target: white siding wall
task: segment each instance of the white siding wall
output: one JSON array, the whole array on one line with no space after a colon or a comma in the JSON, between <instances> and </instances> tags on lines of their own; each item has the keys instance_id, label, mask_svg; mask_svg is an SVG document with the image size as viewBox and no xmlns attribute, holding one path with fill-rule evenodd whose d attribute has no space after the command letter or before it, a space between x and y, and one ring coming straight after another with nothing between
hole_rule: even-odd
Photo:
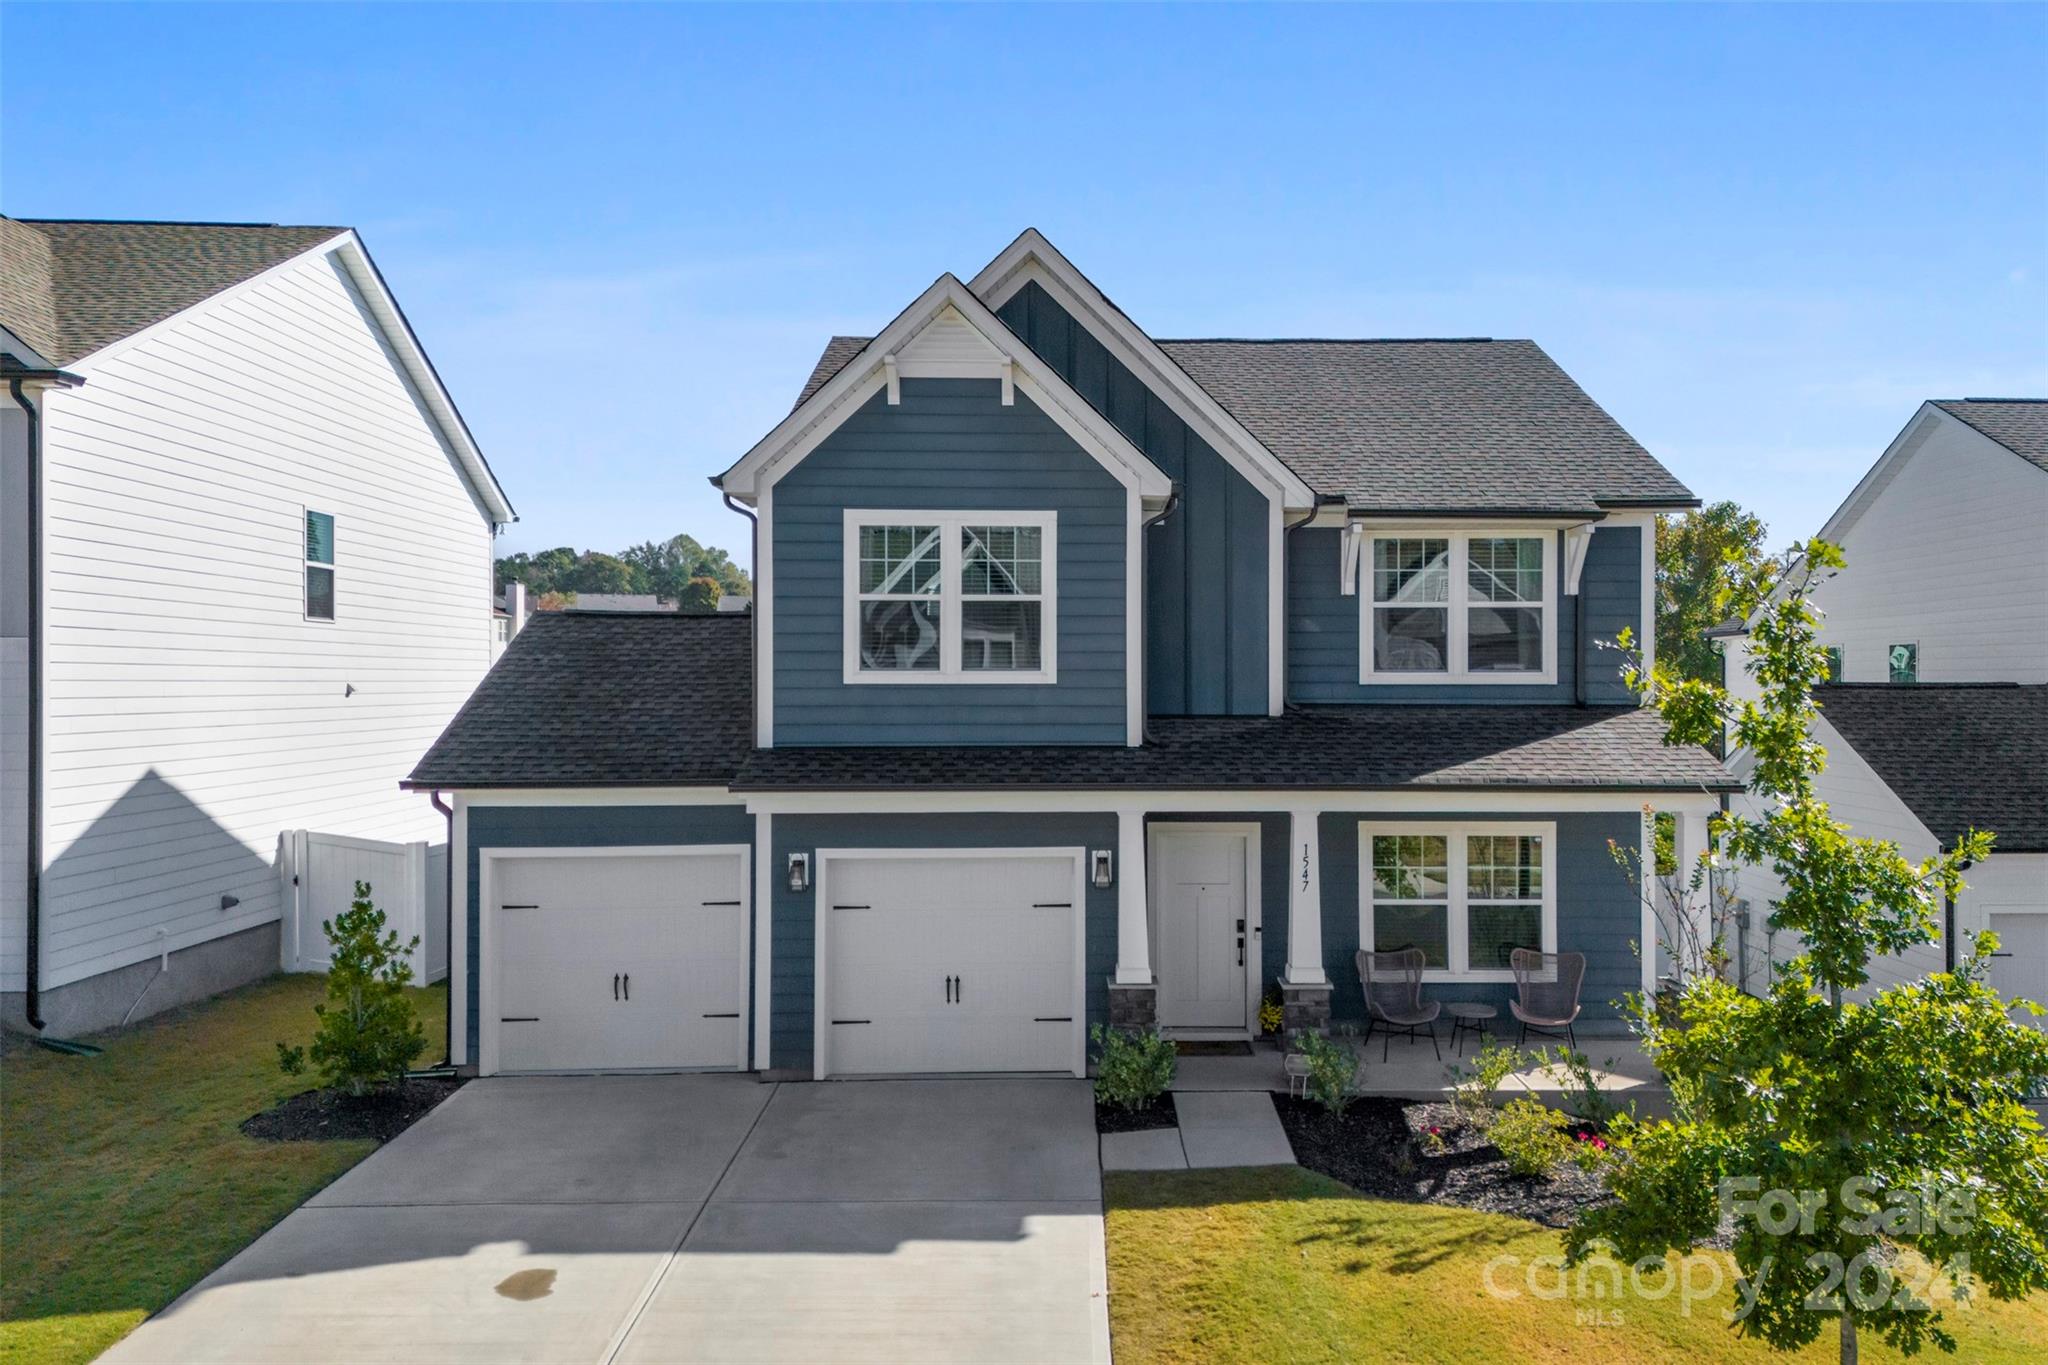
<instances>
[{"instance_id":1,"label":"white siding wall","mask_svg":"<svg viewBox=\"0 0 2048 1365\"><path fill-rule=\"evenodd\" d=\"M1828 767L1817 787L1835 817L1848 825L1855 836L1890 839L1914 862L1935 854L1939 841L1824 719L1816 724L1816 737L1828 752ZM1965 873L1967 888L1957 901L1957 923L1964 936L1985 927L1988 912L2033 908L2048 910L2048 854L1995 855ZM1871 981L1874 988L1898 984L1945 968L1945 950L1938 944L1872 963ZM1734 891L1764 914L1770 901L1782 896L1783 885L1768 868L1741 867L1734 874ZM1775 943L1777 959L1786 960L1801 949L1795 935L1781 934ZM1746 794L1731 799L1738 813L1754 816L1760 807Z\"/></svg>"},{"instance_id":2,"label":"white siding wall","mask_svg":"<svg viewBox=\"0 0 2048 1365\"><path fill-rule=\"evenodd\" d=\"M1814 599L1827 613L1824 642L1843 647L1847 682L1887 682L1887 650L1894 643L1918 643L1920 680L2048 682L2048 479L2048 474L1945 413L1929 408L1902 440L1916 443L1842 537L1847 568L1817 591Z\"/></svg>"},{"instance_id":3,"label":"white siding wall","mask_svg":"<svg viewBox=\"0 0 2048 1365\"><path fill-rule=\"evenodd\" d=\"M274 863L280 831L295 827L391 840L437 839L444 825L426 799L396 786L477 682L490 661L490 526L336 264L317 257L197 311L120 352L79 366L90 382L49 402L46 446L48 801L44 903L45 984L51 987L279 918ZM303 619L303 510L335 515L337 620Z\"/></svg>"}]
</instances>

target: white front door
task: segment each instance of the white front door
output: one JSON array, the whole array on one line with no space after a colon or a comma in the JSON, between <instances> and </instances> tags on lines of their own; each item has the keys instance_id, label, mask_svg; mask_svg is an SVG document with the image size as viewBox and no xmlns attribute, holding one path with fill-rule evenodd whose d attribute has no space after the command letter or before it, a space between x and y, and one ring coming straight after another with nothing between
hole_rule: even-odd
<instances>
[{"instance_id":1,"label":"white front door","mask_svg":"<svg viewBox=\"0 0 2048 1365\"><path fill-rule=\"evenodd\" d=\"M1163 1029L1238 1030L1250 1028L1255 945L1249 884L1257 843L1256 827L1180 827L1164 822L1151 825L1151 894L1155 910L1158 986L1158 1022Z\"/></svg>"},{"instance_id":2,"label":"white front door","mask_svg":"<svg viewBox=\"0 0 2048 1365\"><path fill-rule=\"evenodd\" d=\"M1020 1071L1076 1071L1082 1015L1079 933L1081 902L1080 854L994 851L872 856L864 852L820 853L818 1075L855 1075Z\"/></svg>"},{"instance_id":3,"label":"white front door","mask_svg":"<svg viewBox=\"0 0 2048 1365\"><path fill-rule=\"evenodd\" d=\"M2048 913L1993 913L1988 914L1988 928L1997 935L2001 944L1989 963L1988 982L2008 1000L2025 999L2048 1007ZM2048 1018L2018 1011L2012 1017L2041 1028L2048 1028Z\"/></svg>"},{"instance_id":4,"label":"white front door","mask_svg":"<svg viewBox=\"0 0 2048 1365\"><path fill-rule=\"evenodd\" d=\"M496 982L490 996L499 1072L744 1067L746 860L737 852L492 856Z\"/></svg>"}]
</instances>

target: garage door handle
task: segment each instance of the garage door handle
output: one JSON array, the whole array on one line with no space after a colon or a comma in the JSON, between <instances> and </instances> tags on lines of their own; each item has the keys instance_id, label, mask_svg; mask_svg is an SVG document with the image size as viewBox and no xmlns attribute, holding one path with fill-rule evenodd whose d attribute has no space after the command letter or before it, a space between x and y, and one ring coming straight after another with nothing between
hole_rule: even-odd
<instances>
[{"instance_id":1,"label":"garage door handle","mask_svg":"<svg viewBox=\"0 0 2048 1365\"><path fill-rule=\"evenodd\" d=\"M620 978L619 974L615 974L613 985L615 1001L619 1000L619 992Z\"/></svg>"},{"instance_id":2,"label":"garage door handle","mask_svg":"<svg viewBox=\"0 0 2048 1365\"><path fill-rule=\"evenodd\" d=\"M518 910L537 909L541 907L536 904L507 904L500 906L501 910Z\"/></svg>"},{"instance_id":3,"label":"garage door handle","mask_svg":"<svg viewBox=\"0 0 2048 1365\"><path fill-rule=\"evenodd\" d=\"M702 902L703 907L737 907L741 905L741 901L735 900L712 901Z\"/></svg>"},{"instance_id":4,"label":"garage door handle","mask_svg":"<svg viewBox=\"0 0 2048 1365\"><path fill-rule=\"evenodd\" d=\"M866 1025L871 1023L871 1020L865 1019L835 1019L831 1021L833 1025Z\"/></svg>"},{"instance_id":5,"label":"garage door handle","mask_svg":"<svg viewBox=\"0 0 2048 1365\"><path fill-rule=\"evenodd\" d=\"M741 1016L736 1012L728 1013L704 1013L701 1017L708 1019L737 1018Z\"/></svg>"},{"instance_id":6,"label":"garage door handle","mask_svg":"<svg viewBox=\"0 0 2048 1365\"><path fill-rule=\"evenodd\" d=\"M624 999L629 1002L630 1000L630 974L628 973L623 977L624 987Z\"/></svg>"},{"instance_id":7,"label":"garage door handle","mask_svg":"<svg viewBox=\"0 0 2048 1365\"><path fill-rule=\"evenodd\" d=\"M954 1003L959 1003L963 997L962 984L963 978L959 976L954 976Z\"/></svg>"}]
</instances>

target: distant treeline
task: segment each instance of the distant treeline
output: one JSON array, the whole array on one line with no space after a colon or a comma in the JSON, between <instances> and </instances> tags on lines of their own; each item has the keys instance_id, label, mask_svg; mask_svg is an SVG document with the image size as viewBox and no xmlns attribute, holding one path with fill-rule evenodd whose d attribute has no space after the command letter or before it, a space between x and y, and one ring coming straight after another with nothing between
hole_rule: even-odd
<instances>
[{"instance_id":1,"label":"distant treeline","mask_svg":"<svg viewBox=\"0 0 2048 1365\"><path fill-rule=\"evenodd\" d=\"M537 601L548 598L563 599L580 593L651 594L688 610L713 609L721 595L752 595L749 577L722 548L706 547L685 533L663 542L647 542L615 554L561 547L533 554L518 553L495 560L498 591L513 582L523 583Z\"/></svg>"}]
</instances>

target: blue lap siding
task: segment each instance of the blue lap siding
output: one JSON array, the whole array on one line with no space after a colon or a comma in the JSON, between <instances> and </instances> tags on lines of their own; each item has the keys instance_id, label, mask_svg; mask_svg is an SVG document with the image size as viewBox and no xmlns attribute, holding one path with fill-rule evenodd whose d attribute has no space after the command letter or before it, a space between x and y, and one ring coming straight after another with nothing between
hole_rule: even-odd
<instances>
[{"instance_id":1,"label":"blue lap siding","mask_svg":"<svg viewBox=\"0 0 2048 1365\"><path fill-rule=\"evenodd\" d=\"M1556 894L1559 950L1586 953L1587 970L1581 994L1584 1019L1609 1021L1620 1017L1615 1004L1627 993L1641 989L1641 965L1633 946L1641 937L1642 904L1636 890L1610 853L1608 841L1633 849L1640 839L1640 817L1633 812L1473 815L1394 814L1367 812L1322 815L1319 826L1322 848L1321 880L1325 967L1332 985L1332 1017L1363 1023L1364 1002L1354 956L1360 945L1360 821L1413 822L1554 821L1557 827ZM1500 1009L1500 1029L1514 1026L1507 1009L1512 983L1425 983L1425 999L1490 1003Z\"/></svg>"},{"instance_id":2,"label":"blue lap siding","mask_svg":"<svg viewBox=\"0 0 2048 1365\"><path fill-rule=\"evenodd\" d=\"M1549 609L1558 616L1557 680L1556 684L1361 685L1361 597L1340 594L1341 529L1319 528L1291 532L1288 543L1288 682L1290 699L1302 703L1366 702L1390 704L1512 704L1572 702L1579 655L1574 600L1562 594L1562 582L1554 583ZM1626 704L1634 699L1620 681L1620 653L1598 647L1600 641L1613 641L1625 626L1641 633L1642 530L1631 525L1595 530L1581 577L1586 633L1587 702L1594 704ZM1370 568L1361 571L1361 593L1370 591ZM1559 532L1558 564L1563 562L1562 536Z\"/></svg>"},{"instance_id":3,"label":"blue lap siding","mask_svg":"<svg viewBox=\"0 0 2048 1365\"><path fill-rule=\"evenodd\" d=\"M1115 814L921 814L917 815L780 815L772 818L773 868L784 868L791 852L815 853L818 848L1116 848L1118 829ZM809 1072L813 1066L816 890L793 894L779 877L773 891L770 1032L772 1069ZM1098 889L1091 884L1086 888L1085 1003L1088 1024L1107 1022L1107 980L1115 966L1118 888Z\"/></svg>"},{"instance_id":4,"label":"blue lap siding","mask_svg":"<svg viewBox=\"0 0 2048 1365\"><path fill-rule=\"evenodd\" d=\"M740 804L725 806L667 805L653 806L471 806L467 808L466 939L469 970L465 1003L469 1065L479 1060L480 983L483 972L495 970L495 964L480 962L480 854L493 848L674 846L689 845L752 844L753 819Z\"/></svg>"},{"instance_id":5,"label":"blue lap siding","mask_svg":"<svg viewBox=\"0 0 2048 1365\"><path fill-rule=\"evenodd\" d=\"M996 380L905 379L898 406L878 392L775 484L766 532L773 542L775 741L778 745L1122 744L1126 737L1125 559L1129 512L1126 489L1021 391L1004 407ZM932 510L1049 511L1057 513L1057 682L1037 685L988 683L847 684L843 677L844 511L859 508Z\"/></svg>"},{"instance_id":6,"label":"blue lap siding","mask_svg":"<svg viewBox=\"0 0 2048 1365\"><path fill-rule=\"evenodd\" d=\"M1268 500L1035 282L1024 285L999 311L1002 321L1182 488L1182 502L1177 512L1145 535L1148 710L1157 715L1263 715L1268 703Z\"/></svg>"}]
</instances>

